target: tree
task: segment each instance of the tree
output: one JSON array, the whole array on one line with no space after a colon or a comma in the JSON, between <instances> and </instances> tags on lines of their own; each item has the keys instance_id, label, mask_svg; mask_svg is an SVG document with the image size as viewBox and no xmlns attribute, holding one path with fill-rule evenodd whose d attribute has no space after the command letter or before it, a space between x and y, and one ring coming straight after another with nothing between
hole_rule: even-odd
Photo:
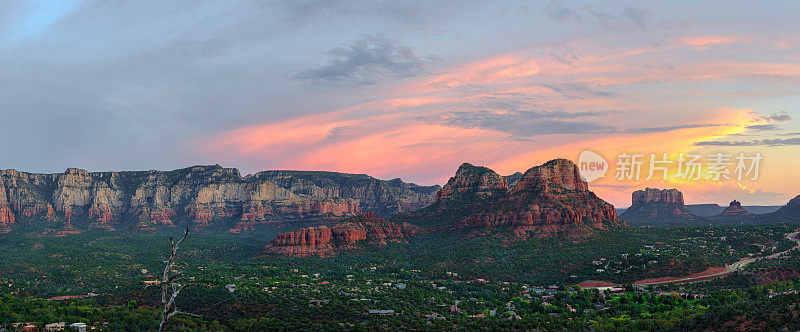
<instances>
[{"instance_id":1,"label":"tree","mask_svg":"<svg viewBox=\"0 0 800 332\"><path fill-rule=\"evenodd\" d=\"M170 239L172 248L170 257L165 267L161 283L162 293L161 302L162 310L161 319L159 327L159 332L165 331L166 325L169 319L177 315L182 315L194 317L201 317L198 315L180 311L176 309L176 298L185 287L188 286L188 282L182 271L177 271L170 274L175 263L175 257L180 246L188 236L189 230L188 225L182 239L176 244L171 236Z\"/></svg>"}]
</instances>

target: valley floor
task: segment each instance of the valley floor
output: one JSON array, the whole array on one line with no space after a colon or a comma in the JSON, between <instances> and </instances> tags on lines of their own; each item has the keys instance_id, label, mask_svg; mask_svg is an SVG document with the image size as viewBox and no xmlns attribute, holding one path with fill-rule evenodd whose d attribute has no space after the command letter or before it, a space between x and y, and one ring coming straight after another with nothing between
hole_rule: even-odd
<instances>
[{"instance_id":1,"label":"valley floor","mask_svg":"<svg viewBox=\"0 0 800 332\"><path fill-rule=\"evenodd\" d=\"M360 248L332 258L292 258L264 254L263 248L277 231L231 235L204 233L191 234L179 258L179 265L194 281L177 303L182 310L200 314L202 318L181 318L170 324L174 330L241 330L308 329L333 330L390 329L487 329L604 330L766 329L784 327L798 330L800 259L796 237L788 239L783 236L796 230L790 226L675 228L621 228L587 239L536 238L511 244L488 237L475 238L421 237L404 244ZM112 232L94 232L57 238L47 238L11 233L0 237L0 327L10 328L17 323L31 323L40 327L53 322L82 322L107 330L153 330L157 324L158 289L144 286L162 269L170 234L128 234ZM731 266L713 280L686 284L634 283L640 280L697 274L713 266ZM576 285L584 280L602 280L621 286L582 290Z\"/></svg>"}]
</instances>

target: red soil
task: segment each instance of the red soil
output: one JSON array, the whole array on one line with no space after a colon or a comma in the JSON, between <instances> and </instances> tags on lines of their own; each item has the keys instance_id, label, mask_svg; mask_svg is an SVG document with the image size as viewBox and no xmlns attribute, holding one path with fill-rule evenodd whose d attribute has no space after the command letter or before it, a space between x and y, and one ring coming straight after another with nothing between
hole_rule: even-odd
<instances>
[{"instance_id":1,"label":"red soil","mask_svg":"<svg viewBox=\"0 0 800 332\"><path fill-rule=\"evenodd\" d=\"M615 287L619 285L603 281L591 280L587 280L582 282L577 285L581 288L590 288L611 287Z\"/></svg>"}]
</instances>

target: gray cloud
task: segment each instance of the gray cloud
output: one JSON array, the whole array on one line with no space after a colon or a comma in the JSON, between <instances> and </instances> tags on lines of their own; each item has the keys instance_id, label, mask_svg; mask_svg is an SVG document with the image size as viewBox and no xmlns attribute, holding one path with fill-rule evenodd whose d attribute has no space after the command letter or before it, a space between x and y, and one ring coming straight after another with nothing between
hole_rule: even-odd
<instances>
[{"instance_id":1,"label":"gray cloud","mask_svg":"<svg viewBox=\"0 0 800 332\"><path fill-rule=\"evenodd\" d=\"M583 6L583 8L590 16L594 18L604 27L610 29L619 29L634 26L642 30L648 29L651 24L652 16L649 11L630 6L625 8L619 12L608 11L596 5L587 5L589 4Z\"/></svg>"},{"instance_id":2,"label":"gray cloud","mask_svg":"<svg viewBox=\"0 0 800 332\"><path fill-rule=\"evenodd\" d=\"M712 141L696 142L695 145L698 146L767 146L771 147L778 146L795 146L800 145L800 136L795 138L781 139L767 139L763 140L743 141Z\"/></svg>"},{"instance_id":3,"label":"gray cloud","mask_svg":"<svg viewBox=\"0 0 800 332\"><path fill-rule=\"evenodd\" d=\"M282 11L283 19L292 23L307 24L313 22L335 19L340 20L351 20L355 17L375 17L413 24L424 24L428 11L422 4L417 2L393 1L349 0L294 0L292 1L278 1L274 2Z\"/></svg>"},{"instance_id":4,"label":"gray cloud","mask_svg":"<svg viewBox=\"0 0 800 332\"><path fill-rule=\"evenodd\" d=\"M757 116L757 118L765 121L774 122L784 122L792 120L792 118L789 114L785 113L782 113L778 114L774 114L766 116Z\"/></svg>"},{"instance_id":5,"label":"gray cloud","mask_svg":"<svg viewBox=\"0 0 800 332\"><path fill-rule=\"evenodd\" d=\"M647 29L651 16L649 12L635 7L628 7L623 11L622 15L627 18L636 23L637 26L642 29Z\"/></svg>"},{"instance_id":6,"label":"gray cloud","mask_svg":"<svg viewBox=\"0 0 800 332\"><path fill-rule=\"evenodd\" d=\"M558 0L554 0L545 6L545 13L547 17L554 21L560 22L564 22L569 20L580 21L581 17L577 11L573 10L566 5L563 1Z\"/></svg>"},{"instance_id":7,"label":"gray cloud","mask_svg":"<svg viewBox=\"0 0 800 332\"><path fill-rule=\"evenodd\" d=\"M595 121L582 121L577 119L601 116L610 112L590 112L572 113L561 111L550 111L536 110L518 111L514 110L508 111L458 111L448 112L417 118L422 121L444 125L465 128L480 128L505 132L521 138L539 135L562 134L581 134L602 133L613 131L611 127L603 125Z\"/></svg>"},{"instance_id":8,"label":"gray cloud","mask_svg":"<svg viewBox=\"0 0 800 332\"><path fill-rule=\"evenodd\" d=\"M696 128L713 127L721 126L721 124L688 124L686 125L664 126L656 127L634 128L627 130L626 133L631 133L642 134L660 132L665 132L682 129Z\"/></svg>"},{"instance_id":9,"label":"gray cloud","mask_svg":"<svg viewBox=\"0 0 800 332\"><path fill-rule=\"evenodd\" d=\"M295 79L319 82L335 85L355 85L374 84L383 80L398 79L420 75L425 72L426 64L433 60L433 56L418 57L409 46L397 45L392 44L388 39L380 35L370 35L363 38L350 45L337 47L328 53L333 59L327 64L295 74Z\"/></svg>"},{"instance_id":10,"label":"gray cloud","mask_svg":"<svg viewBox=\"0 0 800 332\"><path fill-rule=\"evenodd\" d=\"M601 91L593 89L587 84L580 82L566 82L568 83L554 84L542 84L542 86L550 89L570 99L584 99L588 97L601 97L608 98L614 96L612 92Z\"/></svg>"},{"instance_id":11,"label":"gray cloud","mask_svg":"<svg viewBox=\"0 0 800 332\"><path fill-rule=\"evenodd\" d=\"M577 54L570 48L565 45L561 44L554 44L542 47L546 54L547 54L557 61L564 64L569 65L581 60L581 56Z\"/></svg>"},{"instance_id":12,"label":"gray cloud","mask_svg":"<svg viewBox=\"0 0 800 332\"><path fill-rule=\"evenodd\" d=\"M751 125L746 127L746 129L748 129L758 131L773 131L780 130L782 129L778 126L774 124L761 124L759 125Z\"/></svg>"}]
</instances>

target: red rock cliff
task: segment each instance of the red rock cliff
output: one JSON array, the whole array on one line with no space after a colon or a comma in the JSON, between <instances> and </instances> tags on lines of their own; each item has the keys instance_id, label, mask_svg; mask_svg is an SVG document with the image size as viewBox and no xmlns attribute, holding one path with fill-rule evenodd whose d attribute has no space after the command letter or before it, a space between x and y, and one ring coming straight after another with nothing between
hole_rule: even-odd
<instances>
[{"instance_id":1,"label":"red rock cliff","mask_svg":"<svg viewBox=\"0 0 800 332\"><path fill-rule=\"evenodd\" d=\"M684 199L682 193L676 189L663 189L663 190L652 188L647 188L644 190L639 190L632 193L632 206L639 203L660 202L675 204L681 207L684 207Z\"/></svg>"},{"instance_id":2,"label":"red rock cliff","mask_svg":"<svg viewBox=\"0 0 800 332\"><path fill-rule=\"evenodd\" d=\"M453 194L463 192L470 191L482 196L491 195L495 190L506 191L508 190L506 178L501 176L487 167L474 166L468 163L464 163L459 168L454 176L450 178L448 182L437 194L437 201L450 198Z\"/></svg>"},{"instance_id":3,"label":"red rock cliff","mask_svg":"<svg viewBox=\"0 0 800 332\"><path fill-rule=\"evenodd\" d=\"M690 223L696 220L698 217L690 213L685 207L682 193L676 189L663 189L647 188L644 190L639 190L632 193L632 205L619 216L630 224L647 225L665 225L679 223Z\"/></svg>"},{"instance_id":4,"label":"red rock cliff","mask_svg":"<svg viewBox=\"0 0 800 332\"><path fill-rule=\"evenodd\" d=\"M359 216L348 219L329 227L325 226L311 227L301 229L291 232L280 233L266 248L268 252L294 256L306 256L313 255L326 256L335 255L340 250L349 248L354 244L360 242L382 245L392 242L400 242L405 241L406 237L419 233L421 229L408 223L397 223L389 222L370 213L366 213Z\"/></svg>"},{"instance_id":5,"label":"red rock cliff","mask_svg":"<svg viewBox=\"0 0 800 332\"><path fill-rule=\"evenodd\" d=\"M557 233L565 233L571 236L585 236L598 229L603 229L624 224L617 217L614 207L589 191L587 183L579 176L577 166L571 161L564 159L555 159L540 166L534 167L525 172L512 190L508 189L504 178L488 168L464 164L443 188L436 203L427 208L403 217L409 220L420 220L441 229L453 228L480 231L494 230L512 233L522 239L532 234L549 235Z\"/></svg>"},{"instance_id":6,"label":"red rock cliff","mask_svg":"<svg viewBox=\"0 0 800 332\"><path fill-rule=\"evenodd\" d=\"M369 211L385 215L426 206L434 201L438 186L419 186L396 179L387 181L375 179L366 175L329 172L265 171L243 177L238 170L214 165L210 166L197 166L171 171L93 172L72 168L58 174L37 174L8 170L0 170L0 232L7 232L21 226L37 228L75 227L80 230L95 228L108 229L127 229L149 231L165 226L190 225L195 228L212 228L225 231L238 232L252 229L260 225L288 220L317 221L332 221Z\"/></svg>"}]
</instances>

